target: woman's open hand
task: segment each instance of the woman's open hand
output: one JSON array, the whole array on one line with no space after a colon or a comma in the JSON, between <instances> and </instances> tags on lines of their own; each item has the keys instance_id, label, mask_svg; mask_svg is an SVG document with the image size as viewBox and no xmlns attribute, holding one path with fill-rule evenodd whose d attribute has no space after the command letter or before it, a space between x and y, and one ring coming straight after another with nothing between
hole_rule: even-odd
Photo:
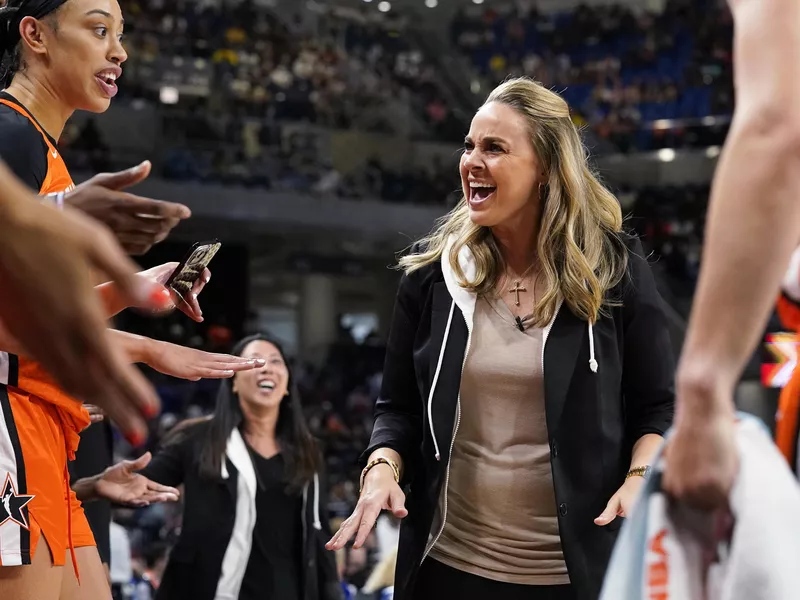
<instances>
[{"instance_id":1,"label":"woman's open hand","mask_svg":"<svg viewBox=\"0 0 800 600\"><path fill-rule=\"evenodd\" d=\"M154 503L167 502L177 502L180 497L180 493L177 489L159 484L137 473L151 462L152 455L148 452L135 460L126 460L107 468L97 482L95 488L95 492L99 497L104 498L112 502L137 507L144 507Z\"/></svg>"},{"instance_id":2,"label":"woman's open hand","mask_svg":"<svg viewBox=\"0 0 800 600\"><path fill-rule=\"evenodd\" d=\"M176 308L198 323L203 321L202 311L198 301L198 296L209 281L211 277L211 272L206 268L201 276L195 282L190 293L184 299L173 290L169 289L172 302L172 306L166 308L167 311ZM179 266L179 262L171 262L160 265L139 273L142 276L162 285L165 285L174 271Z\"/></svg>"},{"instance_id":3,"label":"woman's open hand","mask_svg":"<svg viewBox=\"0 0 800 600\"><path fill-rule=\"evenodd\" d=\"M266 361L262 359L251 359L223 354L211 353L161 341L147 340L143 358L143 362L152 368L164 374L183 379L194 381L201 379L219 379L230 378L237 372L249 370L262 367Z\"/></svg>"},{"instance_id":4,"label":"woman's open hand","mask_svg":"<svg viewBox=\"0 0 800 600\"><path fill-rule=\"evenodd\" d=\"M405 518L408 513L405 507L405 496L402 490L394 478L394 471L387 465L379 464L370 469L364 479L364 487L355 509L349 518L343 521L339 529L326 545L326 549L334 551L344 548L350 539L355 535L355 541L353 547L357 549L362 547L382 510L390 510L396 518Z\"/></svg>"},{"instance_id":5,"label":"woman's open hand","mask_svg":"<svg viewBox=\"0 0 800 600\"><path fill-rule=\"evenodd\" d=\"M611 498L602 514L594 520L595 524L601 526L606 526L618 517L627 517L633 507L640 490L645 481L642 477L634 476L627 479L620 489Z\"/></svg>"}]
</instances>

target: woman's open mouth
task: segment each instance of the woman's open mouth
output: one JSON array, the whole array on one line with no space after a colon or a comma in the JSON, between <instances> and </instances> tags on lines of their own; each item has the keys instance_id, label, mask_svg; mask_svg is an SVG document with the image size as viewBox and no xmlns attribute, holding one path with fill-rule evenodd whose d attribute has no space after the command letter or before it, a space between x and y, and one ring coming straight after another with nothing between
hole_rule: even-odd
<instances>
[{"instance_id":1,"label":"woman's open mouth","mask_svg":"<svg viewBox=\"0 0 800 600\"><path fill-rule=\"evenodd\" d=\"M116 96L118 92L118 88L116 84L116 81L120 74L117 70L108 69L95 74L95 77L102 91L108 98L112 98Z\"/></svg>"},{"instance_id":2,"label":"woman's open mouth","mask_svg":"<svg viewBox=\"0 0 800 600\"><path fill-rule=\"evenodd\" d=\"M469 182L469 194L468 201L471 206L476 206L485 202L493 196L497 188L493 185L487 183Z\"/></svg>"}]
</instances>

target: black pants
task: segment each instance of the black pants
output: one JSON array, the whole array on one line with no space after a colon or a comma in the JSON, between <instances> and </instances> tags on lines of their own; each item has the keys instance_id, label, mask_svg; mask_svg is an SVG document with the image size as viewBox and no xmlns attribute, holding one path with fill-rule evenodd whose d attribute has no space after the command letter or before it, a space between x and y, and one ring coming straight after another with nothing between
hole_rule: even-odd
<instances>
[{"instance_id":1,"label":"black pants","mask_svg":"<svg viewBox=\"0 0 800 600\"><path fill-rule=\"evenodd\" d=\"M454 569L428 557L421 566L412 600L443 600L447 599L470 600L576 600L572 586L568 585L548 586L539 586L512 584L491 580Z\"/></svg>"}]
</instances>

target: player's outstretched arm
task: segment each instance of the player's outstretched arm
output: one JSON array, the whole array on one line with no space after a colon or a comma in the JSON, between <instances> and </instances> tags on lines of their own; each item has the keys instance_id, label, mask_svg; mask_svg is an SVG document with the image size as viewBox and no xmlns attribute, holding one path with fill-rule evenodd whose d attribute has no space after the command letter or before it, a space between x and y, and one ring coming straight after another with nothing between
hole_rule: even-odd
<instances>
[{"instance_id":1,"label":"player's outstretched arm","mask_svg":"<svg viewBox=\"0 0 800 600\"><path fill-rule=\"evenodd\" d=\"M173 291L164 291L166 296L164 305L158 312L164 314L176 308L180 310L198 323L203 321L202 311L199 305L198 297L211 277L211 272L206 268L201 277L193 284L192 289L185 301L180 295ZM114 282L107 282L96 287L105 308L106 316L111 317L128 308L144 308L137 305L131 305L128 298ZM141 276L162 286L166 284L173 272L178 266L179 262L171 262L137 273Z\"/></svg>"},{"instance_id":2,"label":"player's outstretched arm","mask_svg":"<svg viewBox=\"0 0 800 600\"><path fill-rule=\"evenodd\" d=\"M84 503L99 499L105 499L118 504L136 507L144 507L154 503L167 502L177 502L181 496L178 489L156 483L138 473L148 465L152 458L152 454L148 452L135 460L126 460L109 467L105 471L94 476L78 480L71 486L80 501Z\"/></svg>"},{"instance_id":3,"label":"player's outstretched arm","mask_svg":"<svg viewBox=\"0 0 800 600\"><path fill-rule=\"evenodd\" d=\"M219 379L231 377L237 372L263 367L265 363L265 359L250 359L225 354L211 353L116 330L108 330L111 342L128 357L131 362L145 364L164 374L183 379L196 381L200 379Z\"/></svg>"},{"instance_id":4,"label":"player's outstretched arm","mask_svg":"<svg viewBox=\"0 0 800 600\"><path fill-rule=\"evenodd\" d=\"M143 439L147 430L141 414L157 411L158 399L153 389L138 371L125 363L119 352L110 347L104 332L106 324L100 304L91 284L90 270L94 269L115 280L131 303L147 304L155 284L135 275L135 268L106 228L72 210L59 211L36 201L32 193L0 162L0 318L12 337L51 372L67 391L105 409L131 439Z\"/></svg>"},{"instance_id":5,"label":"player's outstretched arm","mask_svg":"<svg viewBox=\"0 0 800 600\"><path fill-rule=\"evenodd\" d=\"M733 393L736 384L763 331L791 255L800 238L800 79L796 77L796 62L787 57L800 56L800 4L795 0L730 0L736 27L734 44L736 99L735 115L713 182L700 278L677 376L676 432L669 449L665 487L676 496L705 507L720 506L727 497L738 467L733 442Z\"/></svg>"},{"instance_id":6,"label":"player's outstretched arm","mask_svg":"<svg viewBox=\"0 0 800 600\"><path fill-rule=\"evenodd\" d=\"M113 233L126 252L135 255L142 255L147 253L153 245L163 241L181 221L190 217L191 213L187 207L181 204L150 199L123 191L145 180L150 174L152 166L148 160L135 167L120 172L99 174L81 184L66 196L64 200L65 205L81 211L106 225Z\"/></svg>"},{"instance_id":7,"label":"player's outstretched arm","mask_svg":"<svg viewBox=\"0 0 800 600\"><path fill-rule=\"evenodd\" d=\"M261 359L248 359L236 356L207 352L153 339L131 333L108 329L107 333L112 346L126 356L129 363L138 363L145 364L160 372L174 377L196 381L200 379L219 379L232 377L236 372L249 370L262 367L265 361ZM10 335L0 321L0 351L26 356L30 356L18 341Z\"/></svg>"},{"instance_id":8,"label":"player's outstretched arm","mask_svg":"<svg viewBox=\"0 0 800 600\"><path fill-rule=\"evenodd\" d=\"M713 183L700 279L679 372L679 383L713 382L719 388L731 391L763 331L791 255L800 240L800 80L796 76L797 64L786 58L800 54L800 4L795 0L732 0L736 28L734 53L735 59L736 107L734 119ZM730 404L731 397L728 393L723 404Z\"/></svg>"}]
</instances>

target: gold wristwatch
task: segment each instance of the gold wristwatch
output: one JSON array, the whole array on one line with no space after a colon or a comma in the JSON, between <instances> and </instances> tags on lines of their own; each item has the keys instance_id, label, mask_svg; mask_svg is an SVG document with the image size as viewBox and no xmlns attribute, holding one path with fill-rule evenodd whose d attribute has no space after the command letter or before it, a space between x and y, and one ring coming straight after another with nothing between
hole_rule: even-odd
<instances>
[{"instance_id":1,"label":"gold wristwatch","mask_svg":"<svg viewBox=\"0 0 800 600\"><path fill-rule=\"evenodd\" d=\"M360 480L359 493L363 490L364 480L368 472L374 467L380 464L386 464L392 469L395 482L399 484L400 476L400 472L399 467L396 462L384 457L378 457L369 462L361 472Z\"/></svg>"},{"instance_id":2,"label":"gold wristwatch","mask_svg":"<svg viewBox=\"0 0 800 600\"><path fill-rule=\"evenodd\" d=\"M648 465L643 466L632 468L629 470L626 476L626 480L632 477L637 476L641 477L646 480L649 479L652 473L652 467Z\"/></svg>"}]
</instances>

